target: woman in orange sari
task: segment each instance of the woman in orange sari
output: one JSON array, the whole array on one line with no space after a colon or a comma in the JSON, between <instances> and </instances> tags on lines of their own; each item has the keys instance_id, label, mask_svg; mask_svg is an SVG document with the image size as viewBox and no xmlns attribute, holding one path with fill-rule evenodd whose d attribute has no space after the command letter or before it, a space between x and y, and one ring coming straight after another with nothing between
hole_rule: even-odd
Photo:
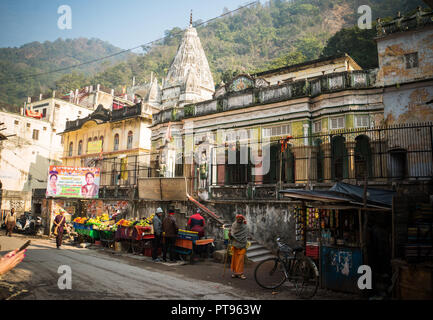
<instances>
[{"instance_id":1,"label":"woman in orange sari","mask_svg":"<svg viewBox=\"0 0 433 320\"><path fill-rule=\"evenodd\" d=\"M233 249L232 261L231 262L232 278L239 278L245 280L246 278L244 274L244 262L246 251L248 231L246 224L246 220L244 216L240 214L238 214L235 221L232 225L229 235L230 236Z\"/></svg>"}]
</instances>

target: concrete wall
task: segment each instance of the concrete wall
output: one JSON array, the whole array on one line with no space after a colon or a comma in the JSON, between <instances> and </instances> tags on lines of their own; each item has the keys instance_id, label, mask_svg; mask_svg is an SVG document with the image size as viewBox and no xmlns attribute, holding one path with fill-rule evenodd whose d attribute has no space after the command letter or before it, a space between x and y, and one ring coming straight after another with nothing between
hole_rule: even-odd
<instances>
[{"instance_id":1,"label":"concrete wall","mask_svg":"<svg viewBox=\"0 0 433 320\"><path fill-rule=\"evenodd\" d=\"M223 216L224 220L231 224L234 222L237 213L243 214L247 220L247 224L250 236L264 246L272 250L276 250L276 244L275 240L279 237L285 240L289 245L294 246L299 245L295 239L295 222L291 207L287 203L271 201L253 201L213 202L208 202L215 208L218 214Z\"/></svg>"},{"instance_id":2,"label":"concrete wall","mask_svg":"<svg viewBox=\"0 0 433 320\"><path fill-rule=\"evenodd\" d=\"M398 88L394 87L386 88L383 96L384 106L384 115L386 123L389 125L400 123L409 123L433 121L433 103L430 102L433 100L433 81L427 81L418 83L403 85Z\"/></svg>"},{"instance_id":3,"label":"concrete wall","mask_svg":"<svg viewBox=\"0 0 433 320\"><path fill-rule=\"evenodd\" d=\"M386 86L388 85L399 84L415 80L433 78L433 28L429 27L416 31L400 32L378 40L377 44L379 63L378 82ZM405 55L418 52L418 67L414 68L407 68Z\"/></svg>"},{"instance_id":4,"label":"concrete wall","mask_svg":"<svg viewBox=\"0 0 433 320\"><path fill-rule=\"evenodd\" d=\"M52 146L51 142L55 134L48 122L27 117L16 114L4 112L0 112L0 122L4 122L6 129L4 133L8 135L15 135L2 142L0 150L0 179L3 184L3 189L13 191L30 191L34 188L46 188L47 169L51 159L53 162L61 157ZM33 139L34 130L38 130L38 139Z\"/></svg>"},{"instance_id":5,"label":"concrete wall","mask_svg":"<svg viewBox=\"0 0 433 320\"><path fill-rule=\"evenodd\" d=\"M31 211L31 204L32 196L31 192L30 192L4 190L3 191L1 202L1 210L5 210L9 211L10 209L14 208L19 217L24 211Z\"/></svg>"}]
</instances>

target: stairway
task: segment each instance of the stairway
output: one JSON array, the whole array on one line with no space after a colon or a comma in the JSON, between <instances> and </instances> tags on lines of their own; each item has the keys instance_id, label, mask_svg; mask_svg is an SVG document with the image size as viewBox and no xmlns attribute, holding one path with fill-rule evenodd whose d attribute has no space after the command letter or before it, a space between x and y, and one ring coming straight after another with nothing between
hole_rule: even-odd
<instances>
[{"instance_id":1,"label":"stairway","mask_svg":"<svg viewBox=\"0 0 433 320\"><path fill-rule=\"evenodd\" d=\"M247 259L253 262L259 262L271 257L275 257L270 250L259 244L257 241L250 239L251 245L247 250Z\"/></svg>"}]
</instances>

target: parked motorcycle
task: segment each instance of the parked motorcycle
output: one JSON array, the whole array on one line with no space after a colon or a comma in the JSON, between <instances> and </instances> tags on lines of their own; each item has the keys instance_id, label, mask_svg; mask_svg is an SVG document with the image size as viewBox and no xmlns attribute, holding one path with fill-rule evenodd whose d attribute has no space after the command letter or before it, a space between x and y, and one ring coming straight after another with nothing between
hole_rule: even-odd
<instances>
[{"instance_id":1,"label":"parked motorcycle","mask_svg":"<svg viewBox=\"0 0 433 320\"><path fill-rule=\"evenodd\" d=\"M16 232L25 234L34 235L42 235L44 230L43 227L42 222L42 218L39 216L36 217L32 216L31 212L24 212L24 214L20 216L21 217L17 219L15 228Z\"/></svg>"}]
</instances>

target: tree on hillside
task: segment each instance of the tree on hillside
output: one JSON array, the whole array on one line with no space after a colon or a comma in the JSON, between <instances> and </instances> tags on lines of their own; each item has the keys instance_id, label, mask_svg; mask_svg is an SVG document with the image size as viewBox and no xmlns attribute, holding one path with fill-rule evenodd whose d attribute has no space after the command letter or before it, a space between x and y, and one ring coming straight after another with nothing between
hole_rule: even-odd
<instances>
[{"instance_id":1,"label":"tree on hillside","mask_svg":"<svg viewBox=\"0 0 433 320\"><path fill-rule=\"evenodd\" d=\"M275 59L268 63L266 65L261 71L267 70L270 69L276 69L282 67L298 64L303 62L307 60L305 56L299 51L295 50L293 50L287 54Z\"/></svg>"},{"instance_id":2,"label":"tree on hillside","mask_svg":"<svg viewBox=\"0 0 433 320\"><path fill-rule=\"evenodd\" d=\"M88 82L85 75L81 73L74 72L65 75L55 82L55 88L58 92L63 94L80 88L83 86L88 85Z\"/></svg>"},{"instance_id":3,"label":"tree on hillside","mask_svg":"<svg viewBox=\"0 0 433 320\"><path fill-rule=\"evenodd\" d=\"M374 38L376 34L375 26L369 30L368 29L362 30L356 26L354 27L340 30L333 36L329 40L326 46L323 50L321 56L330 56L342 53L347 53L362 67L367 69L370 68L374 68L378 67L377 47Z\"/></svg>"}]
</instances>

